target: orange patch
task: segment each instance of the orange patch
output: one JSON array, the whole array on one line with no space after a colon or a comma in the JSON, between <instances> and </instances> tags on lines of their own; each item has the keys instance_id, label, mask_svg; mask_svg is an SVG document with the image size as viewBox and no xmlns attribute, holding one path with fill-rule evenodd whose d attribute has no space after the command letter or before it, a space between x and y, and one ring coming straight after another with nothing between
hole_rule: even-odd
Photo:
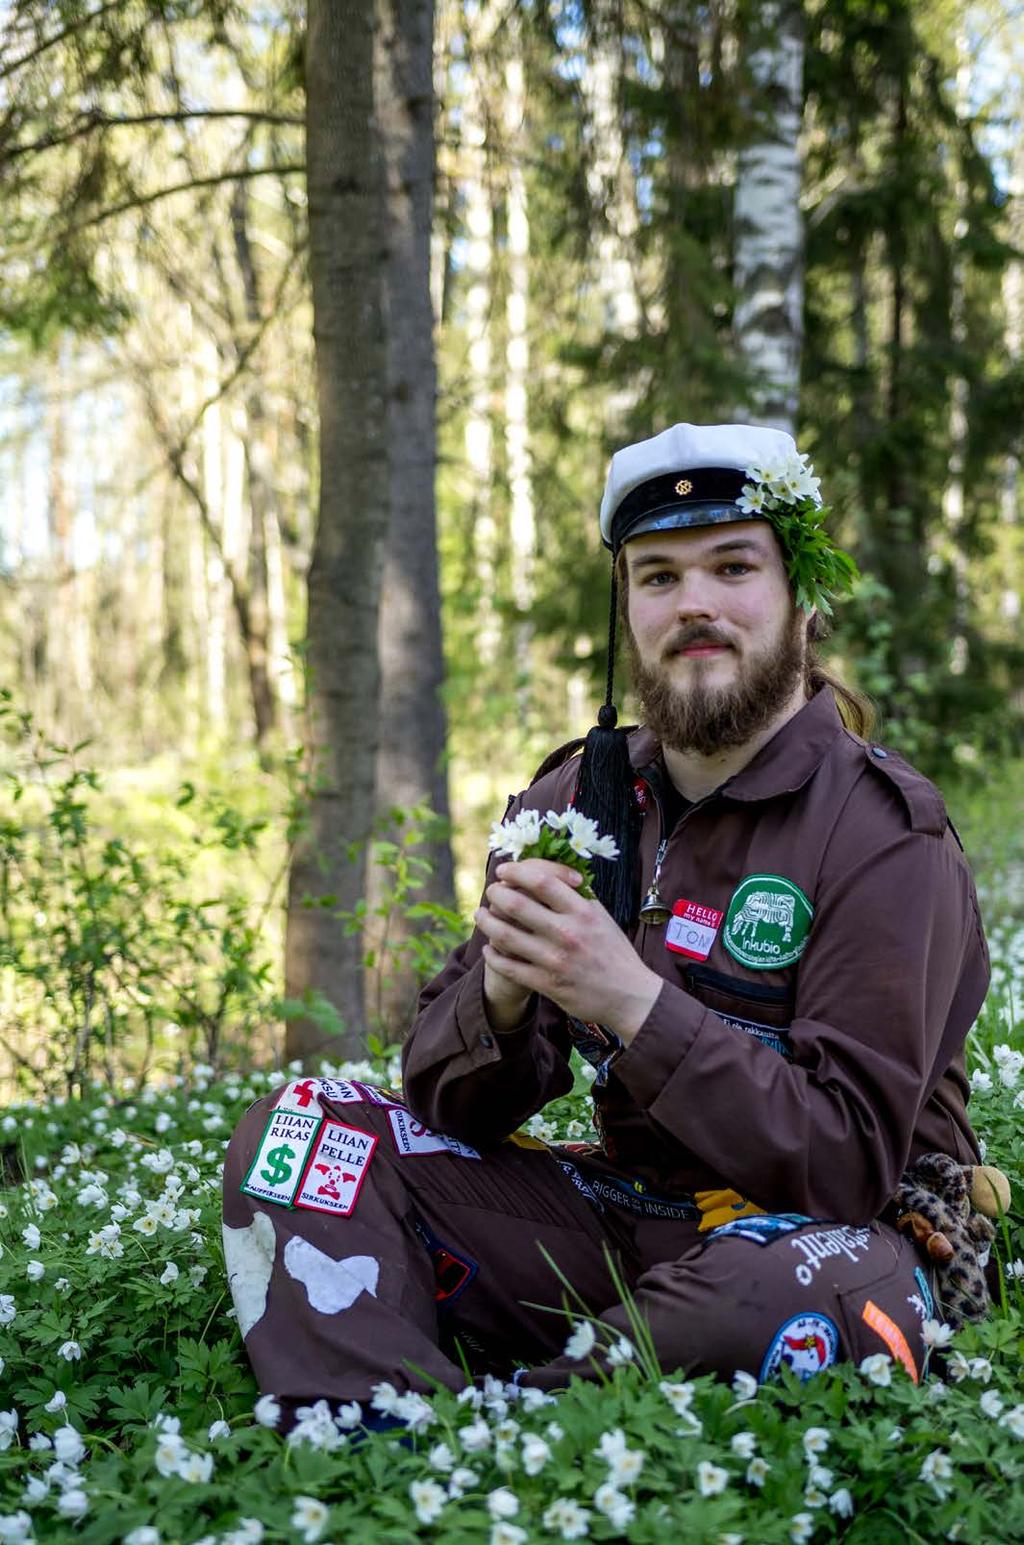
<instances>
[{"instance_id":1,"label":"orange patch","mask_svg":"<svg viewBox=\"0 0 1024 1545\"><path fill-rule=\"evenodd\" d=\"M869 1327L875 1331L887 1345L892 1355L903 1365L914 1384L918 1384L919 1378L915 1362L906 1338L896 1323L872 1301L868 1299L862 1311L862 1317Z\"/></svg>"}]
</instances>

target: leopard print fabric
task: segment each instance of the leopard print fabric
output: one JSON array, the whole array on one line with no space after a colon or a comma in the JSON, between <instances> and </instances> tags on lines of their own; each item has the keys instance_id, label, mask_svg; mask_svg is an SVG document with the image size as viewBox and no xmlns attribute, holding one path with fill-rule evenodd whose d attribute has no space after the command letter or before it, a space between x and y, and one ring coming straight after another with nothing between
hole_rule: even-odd
<instances>
[{"instance_id":1,"label":"leopard print fabric","mask_svg":"<svg viewBox=\"0 0 1024 1545\"><path fill-rule=\"evenodd\" d=\"M916 1241L924 1246L935 1269L939 1302L944 1320L956 1330L966 1322L984 1320L991 1304L984 1269L995 1230L991 1220L972 1210L969 1193L972 1172L945 1154L934 1153L921 1156L904 1174L894 1197L897 1208L896 1228L912 1234ZM949 1241L951 1254L939 1244L934 1249L928 1231Z\"/></svg>"}]
</instances>

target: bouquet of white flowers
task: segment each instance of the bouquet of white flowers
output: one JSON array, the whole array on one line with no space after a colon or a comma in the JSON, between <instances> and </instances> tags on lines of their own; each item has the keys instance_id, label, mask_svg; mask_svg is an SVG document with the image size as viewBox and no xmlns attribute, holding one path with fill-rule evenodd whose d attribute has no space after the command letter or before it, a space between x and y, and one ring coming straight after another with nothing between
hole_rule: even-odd
<instances>
[{"instance_id":1,"label":"bouquet of white flowers","mask_svg":"<svg viewBox=\"0 0 1024 1545\"><path fill-rule=\"evenodd\" d=\"M616 859L620 851L612 837L600 835L595 821L570 808L560 814L550 809L543 816L536 810L522 810L512 821L493 824L489 840L489 850L516 860L537 857L568 865L582 876L584 882L578 893L586 899L593 899L591 860L595 858Z\"/></svg>"}]
</instances>

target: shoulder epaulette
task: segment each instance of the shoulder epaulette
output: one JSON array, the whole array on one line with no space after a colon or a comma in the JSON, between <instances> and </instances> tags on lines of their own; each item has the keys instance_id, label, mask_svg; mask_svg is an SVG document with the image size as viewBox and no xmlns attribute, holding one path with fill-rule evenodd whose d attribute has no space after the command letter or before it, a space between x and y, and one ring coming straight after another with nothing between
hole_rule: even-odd
<instances>
[{"instance_id":1,"label":"shoulder epaulette","mask_svg":"<svg viewBox=\"0 0 1024 1545\"><path fill-rule=\"evenodd\" d=\"M896 753L875 744L867 744L864 748L866 758L870 766L893 786L899 795L907 812L912 830L939 836L944 835L948 822L945 804L941 794L931 782Z\"/></svg>"}]
</instances>

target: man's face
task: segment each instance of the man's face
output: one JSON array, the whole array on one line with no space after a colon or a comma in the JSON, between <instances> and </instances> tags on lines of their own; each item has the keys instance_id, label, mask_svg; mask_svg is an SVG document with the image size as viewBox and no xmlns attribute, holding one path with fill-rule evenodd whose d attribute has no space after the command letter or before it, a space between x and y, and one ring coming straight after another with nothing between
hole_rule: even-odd
<instances>
[{"instance_id":1,"label":"man's face","mask_svg":"<svg viewBox=\"0 0 1024 1545\"><path fill-rule=\"evenodd\" d=\"M643 703L648 724L668 747L708 754L745 743L770 724L799 691L803 678L806 643L806 618L794 605L777 540L766 522L746 521L722 525L644 534L627 543L624 553L628 576L627 638L635 687Z\"/></svg>"}]
</instances>

